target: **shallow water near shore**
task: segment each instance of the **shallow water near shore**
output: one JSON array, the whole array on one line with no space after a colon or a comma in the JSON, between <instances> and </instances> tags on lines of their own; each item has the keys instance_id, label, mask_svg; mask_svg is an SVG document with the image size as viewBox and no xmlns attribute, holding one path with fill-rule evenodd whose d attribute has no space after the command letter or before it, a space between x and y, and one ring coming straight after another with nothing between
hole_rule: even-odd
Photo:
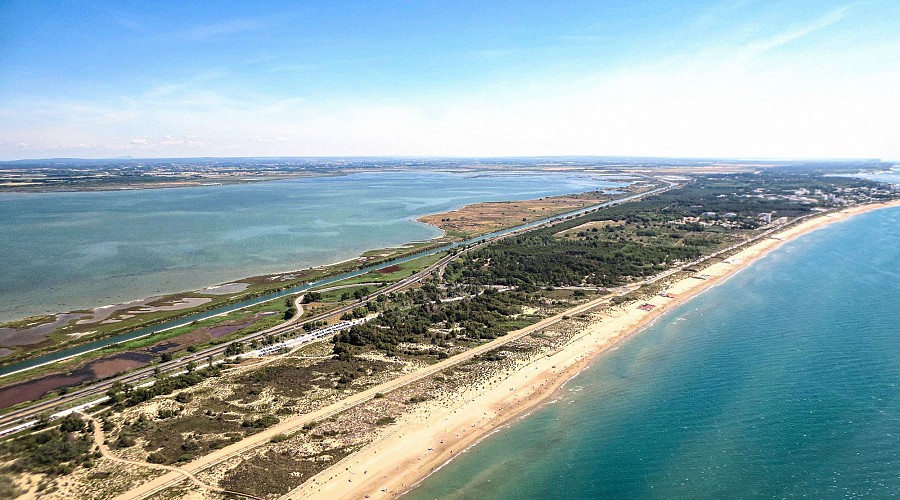
<instances>
[{"instance_id":1,"label":"shallow water near shore","mask_svg":"<svg viewBox=\"0 0 900 500\"><path fill-rule=\"evenodd\" d=\"M662 316L655 324L606 353L565 387L560 399L481 442L429 478L403 498L415 500L437 498L735 498L807 497L812 498L888 497L900 491L900 271L900 208L871 211L791 241L725 282Z\"/></svg>"},{"instance_id":2,"label":"shallow water near shore","mask_svg":"<svg viewBox=\"0 0 900 500\"><path fill-rule=\"evenodd\" d=\"M366 250L390 247L440 236L441 230L412 220L417 217L481 201L518 200L623 186L609 178L580 172L479 172L475 174L412 171L368 173L233 185L127 191L47 193L0 193L0 321L134 300L160 294L184 291L255 275L282 272L354 258Z\"/></svg>"}]
</instances>

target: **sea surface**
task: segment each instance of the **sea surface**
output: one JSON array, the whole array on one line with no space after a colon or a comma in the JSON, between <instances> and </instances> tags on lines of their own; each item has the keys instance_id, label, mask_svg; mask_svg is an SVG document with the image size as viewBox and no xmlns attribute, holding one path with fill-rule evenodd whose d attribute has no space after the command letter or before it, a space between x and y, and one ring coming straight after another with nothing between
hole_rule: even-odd
<instances>
[{"instance_id":1,"label":"sea surface","mask_svg":"<svg viewBox=\"0 0 900 500\"><path fill-rule=\"evenodd\" d=\"M900 496L900 208L873 211L806 235L787 244L726 281L660 318L653 326L623 342L566 385L560 399L484 440L430 477L404 499L689 498L883 498Z\"/></svg>"},{"instance_id":2,"label":"sea surface","mask_svg":"<svg viewBox=\"0 0 900 500\"><path fill-rule=\"evenodd\" d=\"M481 172L470 174L433 172L361 173L336 177L320 177L235 185L124 191L47 193L0 193L0 321L116 303L162 294L196 289L253 275L284 272L354 258L367 250L390 247L440 236L442 231L413 220L422 215L454 209L473 202L524 199L624 186L608 177L576 172Z\"/></svg>"}]
</instances>

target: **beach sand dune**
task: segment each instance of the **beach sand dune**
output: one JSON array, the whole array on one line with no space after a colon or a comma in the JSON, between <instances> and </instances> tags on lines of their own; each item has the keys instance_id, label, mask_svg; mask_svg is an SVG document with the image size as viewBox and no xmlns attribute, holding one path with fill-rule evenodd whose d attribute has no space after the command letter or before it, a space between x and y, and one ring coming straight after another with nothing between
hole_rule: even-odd
<instances>
[{"instance_id":1,"label":"beach sand dune","mask_svg":"<svg viewBox=\"0 0 900 500\"><path fill-rule=\"evenodd\" d=\"M640 331L666 312L731 276L786 242L827 225L873 209L900 206L900 201L888 204L866 205L811 219L778 233L778 238L766 238L723 261L712 264L696 273L709 276L702 280L688 277L670 284L666 290L670 296L656 296L639 303L632 303L607 309L563 348L552 355L539 357L513 371L505 372L499 380L482 389L465 391L450 407L438 402L427 403L402 416L393 429L368 446L315 476L283 498L393 498L412 488L423 479L494 431L533 411L538 406L552 401L561 387L617 342ZM656 306L649 310L638 308L644 302Z\"/></svg>"},{"instance_id":2,"label":"beach sand dune","mask_svg":"<svg viewBox=\"0 0 900 500\"><path fill-rule=\"evenodd\" d=\"M639 332L661 315L745 268L757 259L790 240L824 226L870 210L900 205L895 203L866 205L803 221L778 233L778 238L764 238L724 260L670 280L664 294L591 313L592 320L557 351L540 355L492 377L491 381L478 387L463 387L452 400L432 400L413 406L392 425L376 435L371 443L314 476L281 498L394 498L411 489L423 479L491 433L521 418L557 397L559 389L619 341ZM501 345L507 341L557 323L568 314L578 315L605 302L604 298L571 309L541 322L417 371L411 372L308 414L298 415L234 444L185 464L182 468L195 473L268 442L275 434L293 432L305 423L325 418L368 401L378 392L386 393ZM154 479L126 493L118 498L145 498L184 478L173 472ZM705 279L694 279L699 274Z\"/></svg>"}]
</instances>

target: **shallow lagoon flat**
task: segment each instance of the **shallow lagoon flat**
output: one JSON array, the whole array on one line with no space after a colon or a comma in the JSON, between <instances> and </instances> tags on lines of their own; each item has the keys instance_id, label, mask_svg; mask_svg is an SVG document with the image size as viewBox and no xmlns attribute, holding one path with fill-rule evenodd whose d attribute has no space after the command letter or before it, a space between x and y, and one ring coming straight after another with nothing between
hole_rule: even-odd
<instances>
[{"instance_id":1,"label":"shallow lagoon flat","mask_svg":"<svg viewBox=\"0 0 900 500\"><path fill-rule=\"evenodd\" d=\"M198 288L248 276L280 272L330 263L355 257L369 249L390 247L441 235L438 229L413 221L418 216L447 210L478 201L526 199L622 185L605 178L579 172L531 172L514 175L457 174L442 172L388 172L312 178L239 185L131 191L60 193L0 194L0 255L4 255L0 273L0 322L32 315L85 308Z\"/></svg>"}]
</instances>

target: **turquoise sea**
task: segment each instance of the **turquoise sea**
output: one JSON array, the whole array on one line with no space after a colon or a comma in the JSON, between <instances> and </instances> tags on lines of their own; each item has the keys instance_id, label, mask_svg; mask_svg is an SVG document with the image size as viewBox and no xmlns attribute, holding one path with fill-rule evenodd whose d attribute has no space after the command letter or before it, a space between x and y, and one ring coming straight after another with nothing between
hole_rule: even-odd
<instances>
[{"instance_id":1,"label":"turquoise sea","mask_svg":"<svg viewBox=\"0 0 900 500\"><path fill-rule=\"evenodd\" d=\"M422 215L448 210L479 201L516 200L622 186L608 177L576 172L529 172L491 171L468 174L430 171L426 172L378 172L236 185L124 191L47 193L0 193L0 321L115 303L166 293L190 290L254 275L282 272L354 258L366 250L389 247L440 236L440 230L413 220Z\"/></svg>"},{"instance_id":2,"label":"turquoise sea","mask_svg":"<svg viewBox=\"0 0 900 500\"><path fill-rule=\"evenodd\" d=\"M837 223L787 244L723 283L662 317L657 323L608 352L566 386L560 399L488 438L433 475L405 498L416 500L436 498L509 499L580 498L883 498L900 496L900 209L885 209Z\"/></svg>"}]
</instances>

